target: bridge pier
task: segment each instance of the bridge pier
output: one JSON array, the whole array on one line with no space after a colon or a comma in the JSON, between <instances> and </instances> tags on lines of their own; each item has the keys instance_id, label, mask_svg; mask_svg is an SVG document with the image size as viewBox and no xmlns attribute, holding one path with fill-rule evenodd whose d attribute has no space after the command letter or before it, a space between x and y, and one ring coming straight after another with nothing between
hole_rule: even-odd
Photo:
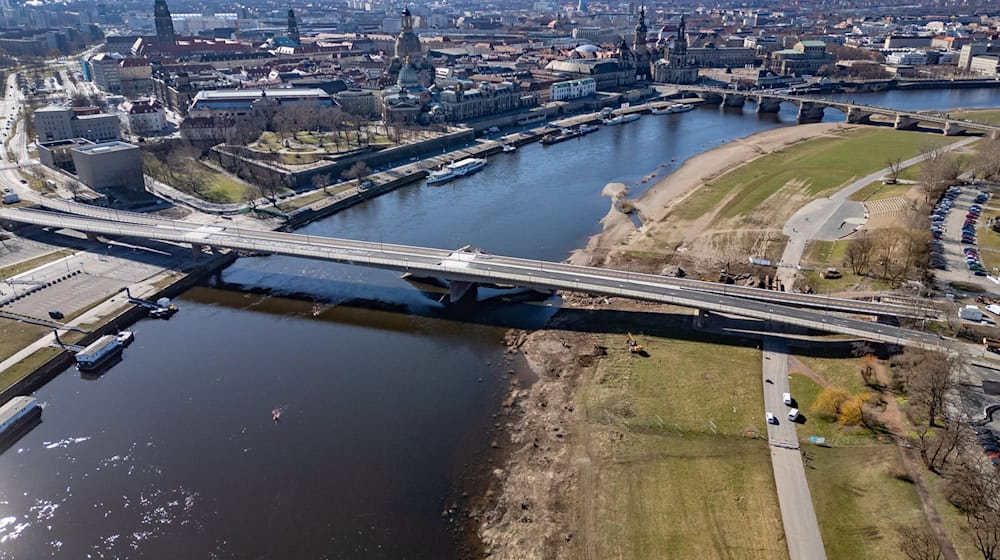
<instances>
[{"instance_id":1,"label":"bridge pier","mask_svg":"<svg viewBox=\"0 0 1000 560\"><path fill-rule=\"evenodd\" d=\"M91 232L86 232L85 234L88 241L96 242L99 241L98 237L100 237L96 234Z\"/></svg>"},{"instance_id":2,"label":"bridge pier","mask_svg":"<svg viewBox=\"0 0 1000 560\"><path fill-rule=\"evenodd\" d=\"M894 128L900 130L912 130L918 128L919 122L918 120L907 116L901 115L897 115L894 125Z\"/></svg>"},{"instance_id":3,"label":"bridge pier","mask_svg":"<svg viewBox=\"0 0 1000 560\"><path fill-rule=\"evenodd\" d=\"M966 132L968 130L966 128L958 124L951 121L947 121L943 130L944 135L949 136L953 136L961 134Z\"/></svg>"},{"instance_id":4,"label":"bridge pier","mask_svg":"<svg viewBox=\"0 0 1000 560\"><path fill-rule=\"evenodd\" d=\"M798 123L809 123L822 121L825 107L823 105L813 102L802 101L799 106L798 117Z\"/></svg>"},{"instance_id":5,"label":"bridge pier","mask_svg":"<svg viewBox=\"0 0 1000 560\"><path fill-rule=\"evenodd\" d=\"M778 113L780 110L781 101L782 100L760 96L757 99L757 105L756 112L761 113Z\"/></svg>"},{"instance_id":6,"label":"bridge pier","mask_svg":"<svg viewBox=\"0 0 1000 560\"><path fill-rule=\"evenodd\" d=\"M717 105L723 103L724 99L722 95L718 93L712 92L699 92L697 95L708 103Z\"/></svg>"},{"instance_id":7,"label":"bridge pier","mask_svg":"<svg viewBox=\"0 0 1000 560\"><path fill-rule=\"evenodd\" d=\"M478 284L472 282L456 281L451 281L449 285L449 301L454 303L471 296L474 300L477 295L478 289Z\"/></svg>"},{"instance_id":8,"label":"bridge pier","mask_svg":"<svg viewBox=\"0 0 1000 560\"><path fill-rule=\"evenodd\" d=\"M192 257L196 259L200 258L202 256L204 247L202 244L192 243L191 246L192 253Z\"/></svg>"},{"instance_id":9,"label":"bridge pier","mask_svg":"<svg viewBox=\"0 0 1000 560\"><path fill-rule=\"evenodd\" d=\"M872 112L863 110L856 107L850 107L847 113L846 122L852 124L871 124L871 120Z\"/></svg>"},{"instance_id":10,"label":"bridge pier","mask_svg":"<svg viewBox=\"0 0 1000 560\"><path fill-rule=\"evenodd\" d=\"M727 93L723 98L723 106L728 107L743 107L746 101L746 96L744 95Z\"/></svg>"}]
</instances>

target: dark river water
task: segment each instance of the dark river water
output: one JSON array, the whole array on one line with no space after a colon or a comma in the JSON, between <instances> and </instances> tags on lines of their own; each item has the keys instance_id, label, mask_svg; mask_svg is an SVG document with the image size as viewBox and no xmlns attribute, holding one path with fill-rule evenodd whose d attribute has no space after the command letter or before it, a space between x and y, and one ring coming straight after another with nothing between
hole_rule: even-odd
<instances>
[{"instance_id":1,"label":"dark river water","mask_svg":"<svg viewBox=\"0 0 1000 560\"><path fill-rule=\"evenodd\" d=\"M556 308L558 301L512 304L497 301L447 308L390 272L288 258L243 258L224 272L224 289L198 288L179 298L180 313L168 321L141 320L123 361L95 381L68 370L35 394L46 406L41 424L0 455L0 558L457 558L454 526L441 514L474 486L473 475L488 471L494 418L510 381L501 338L507 326L538 327ZM498 253L560 261L597 231L610 202L599 194L608 181L624 182L641 193L643 176L667 174L688 158L732 139L795 122L791 106L776 115L755 115L750 105L745 112L705 108L679 115L653 116L550 147L534 144L491 159L491 165L477 175L440 186L415 185L398 190L304 228L310 234L440 247L476 246ZM1000 90L963 90L954 92L891 92L864 96L868 103L911 109L1000 106ZM262 288L298 296L294 298L259 295ZM271 409L282 408L281 422L272 422ZM321 301L318 317L306 297ZM827 120L843 120L842 114L830 110Z\"/></svg>"}]
</instances>

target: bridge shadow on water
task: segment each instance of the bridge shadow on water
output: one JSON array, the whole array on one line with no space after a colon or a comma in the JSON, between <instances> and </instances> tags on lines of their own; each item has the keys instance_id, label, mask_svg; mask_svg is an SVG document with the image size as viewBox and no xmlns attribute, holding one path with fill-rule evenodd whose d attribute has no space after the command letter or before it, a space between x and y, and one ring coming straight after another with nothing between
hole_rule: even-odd
<instances>
[{"instance_id":1,"label":"bridge shadow on water","mask_svg":"<svg viewBox=\"0 0 1000 560\"><path fill-rule=\"evenodd\" d=\"M269 288L224 282L216 276L212 282L187 292L184 299L207 304L382 330L435 332L414 325L420 319L472 324L500 329L538 330L547 329L600 334L632 334L723 345L760 348L764 330L768 337L784 339L791 354L821 357L845 357L851 355L853 340L803 340L795 337L810 333L792 331L779 325L769 330L767 323L758 320L709 315L698 328L693 314L656 311L609 309L587 309L563 307L561 297L527 290L502 292L491 289L489 297L446 304L437 301L446 293L442 291L419 291L406 286L364 285L347 281L325 279L323 293L357 293L360 286L370 293L370 297L331 298L313 293L291 293Z\"/></svg>"}]
</instances>

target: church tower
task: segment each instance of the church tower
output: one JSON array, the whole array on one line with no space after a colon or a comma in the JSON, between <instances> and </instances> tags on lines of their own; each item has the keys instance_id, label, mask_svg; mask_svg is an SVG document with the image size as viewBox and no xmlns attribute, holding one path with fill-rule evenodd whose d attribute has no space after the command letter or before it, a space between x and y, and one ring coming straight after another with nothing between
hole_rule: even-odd
<instances>
[{"instance_id":1,"label":"church tower","mask_svg":"<svg viewBox=\"0 0 1000 560\"><path fill-rule=\"evenodd\" d=\"M300 43L300 36L297 25L296 17L293 9L289 8L287 16L287 34L288 38L298 44Z\"/></svg>"},{"instance_id":2,"label":"church tower","mask_svg":"<svg viewBox=\"0 0 1000 560\"><path fill-rule=\"evenodd\" d=\"M170 12L165 0L155 0L154 7L154 20L156 32L158 42L162 44L176 44L176 37Z\"/></svg>"},{"instance_id":3,"label":"church tower","mask_svg":"<svg viewBox=\"0 0 1000 560\"><path fill-rule=\"evenodd\" d=\"M685 17L683 14L680 19L679 25L676 38L670 51L671 61L671 65L678 67L685 67L687 64L687 42L685 21Z\"/></svg>"},{"instance_id":4,"label":"church tower","mask_svg":"<svg viewBox=\"0 0 1000 560\"><path fill-rule=\"evenodd\" d=\"M650 53L647 47L647 40L648 30L645 20L645 10L643 5L640 9L638 22L634 30L633 48L632 49L636 65L636 78L642 80L649 80L651 77L651 66Z\"/></svg>"}]
</instances>

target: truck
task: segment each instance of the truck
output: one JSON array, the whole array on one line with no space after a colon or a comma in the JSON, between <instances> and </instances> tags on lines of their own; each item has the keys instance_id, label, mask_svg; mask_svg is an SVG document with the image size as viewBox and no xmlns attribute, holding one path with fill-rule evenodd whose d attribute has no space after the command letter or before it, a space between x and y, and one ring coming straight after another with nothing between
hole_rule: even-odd
<instances>
[{"instance_id":1,"label":"truck","mask_svg":"<svg viewBox=\"0 0 1000 560\"><path fill-rule=\"evenodd\" d=\"M15 204L20 202L19 194L11 192L3 194L2 200L3 204Z\"/></svg>"},{"instance_id":2,"label":"truck","mask_svg":"<svg viewBox=\"0 0 1000 560\"><path fill-rule=\"evenodd\" d=\"M983 319L983 315L982 311L978 306L972 305L966 305L959 310L959 317L962 319L977 323L980 323Z\"/></svg>"}]
</instances>

